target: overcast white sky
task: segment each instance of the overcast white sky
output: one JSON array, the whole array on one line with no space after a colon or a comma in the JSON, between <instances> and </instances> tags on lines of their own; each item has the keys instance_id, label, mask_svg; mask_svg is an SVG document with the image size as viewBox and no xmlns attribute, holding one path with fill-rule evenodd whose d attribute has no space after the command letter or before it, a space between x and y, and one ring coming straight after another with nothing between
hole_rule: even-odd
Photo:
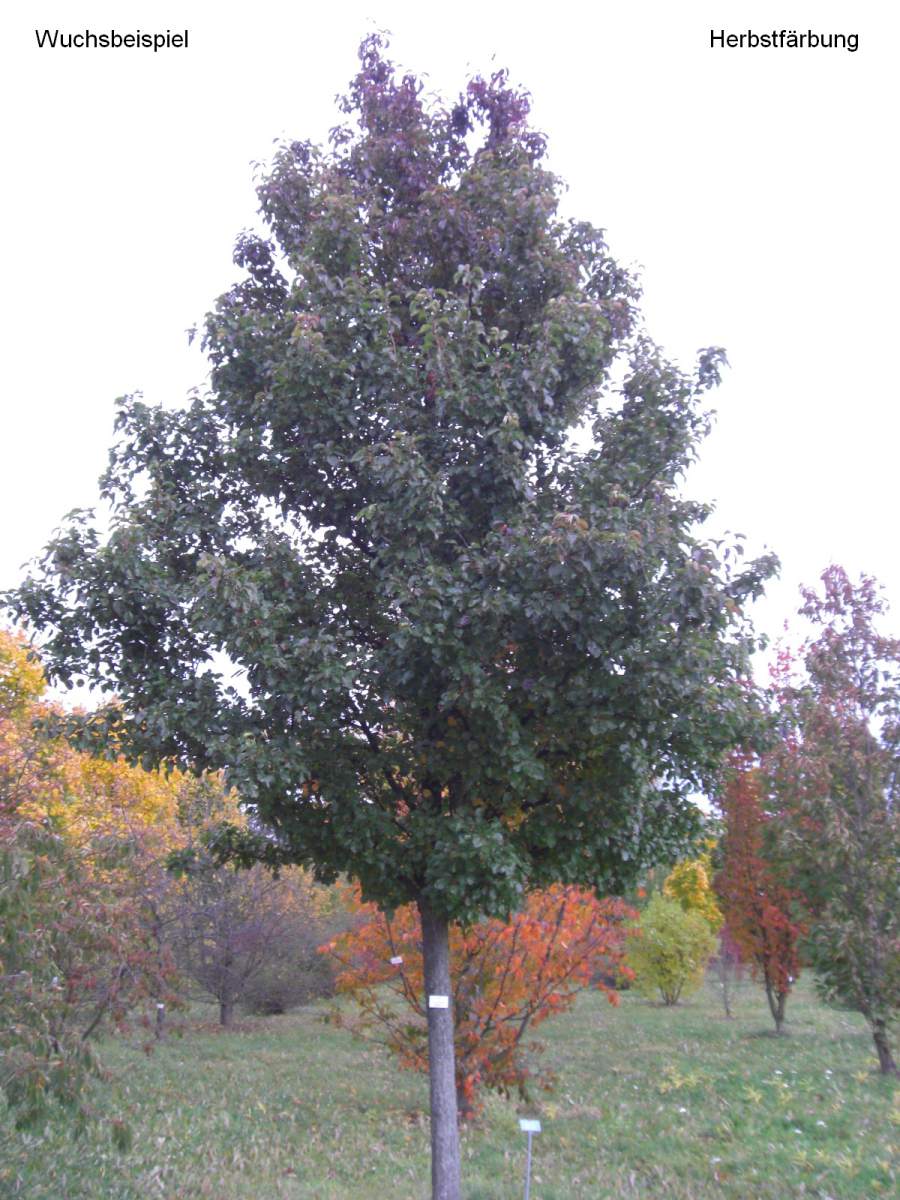
<instances>
[{"instance_id":1,"label":"overcast white sky","mask_svg":"<svg viewBox=\"0 0 900 1200\"><path fill-rule=\"evenodd\" d=\"M568 181L567 212L603 226L619 259L641 265L649 332L687 365L699 346L725 345L732 368L713 399L719 420L689 481L689 492L718 506L710 531L741 530L753 549L773 548L783 560L782 580L757 610L757 625L775 635L796 604L797 588L833 560L881 579L894 606L891 626L900 627L900 564L897 553L897 373L893 366L900 272L897 170L897 5L881 2L762 3L640 0L528 5L464 0L441 6L385 0L319 4L14 1L2 17L5 277L2 318L4 399L0 435L0 588L14 584L67 510L93 504L111 433L114 397L138 389L151 401L176 406L205 376L205 362L184 336L235 277L230 251L235 234L256 221L251 162L267 160L278 136L323 139L338 117L333 102L355 71L357 42L374 27L392 30L392 57L455 97L469 74L504 67L533 94L533 121L549 135L551 166ZM33 29L108 30L190 30L188 50L38 50ZM769 31L773 28L859 34L859 51L710 49L710 29Z\"/></svg>"}]
</instances>

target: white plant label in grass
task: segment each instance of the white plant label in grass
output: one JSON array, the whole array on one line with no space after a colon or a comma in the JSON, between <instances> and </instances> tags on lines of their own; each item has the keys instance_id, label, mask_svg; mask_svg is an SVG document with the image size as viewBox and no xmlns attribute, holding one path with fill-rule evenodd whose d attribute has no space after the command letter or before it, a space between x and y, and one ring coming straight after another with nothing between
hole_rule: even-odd
<instances>
[{"instance_id":1,"label":"white plant label in grass","mask_svg":"<svg viewBox=\"0 0 900 1200\"><path fill-rule=\"evenodd\" d=\"M446 995L429 995L428 1000L428 1008L445 1009L449 1008L449 997Z\"/></svg>"},{"instance_id":2,"label":"white plant label in grass","mask_svg":"<svg viewBox=\"0 0 900 1200\"><path fill-rule=\"evenodd\" d=\"M403 957L398 955L391 957L389 961L391 965L397 966L402 965L403 961Z\"/></svg>"},{"instance_id":3,"label":"white plant label in grass","mask_svg":"<svg viewBox=\"0 0 900 1200\"><path fill-rule=\"evenodd\" d=\"M536 1119L519 1119L520 1130L525 1133L537 1133L541 1132L541 1122Z\"/></svg>"}]
</instances>

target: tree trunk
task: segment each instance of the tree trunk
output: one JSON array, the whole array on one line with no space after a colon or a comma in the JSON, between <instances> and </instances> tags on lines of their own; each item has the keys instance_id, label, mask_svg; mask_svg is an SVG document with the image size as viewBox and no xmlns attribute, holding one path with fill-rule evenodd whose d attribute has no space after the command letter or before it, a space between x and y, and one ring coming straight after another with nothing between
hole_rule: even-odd
<instances>
[{"instance_id":1,"label":"tree trunk","mask_svg":"<svg viewBox=\"0 0 900 1200\"><path fill-rule=\"evenodd\" d=\"M229 998L227 999L220 999L219 1008L219 1016L220 1024L225 1027L229 1027L232 1023L233 1009L233 1001Z\"/></svg>"},{"instance_id":2,"label":"tree trunk","mask_svg":"<svg viewBox=\"0 0 900 1200\"><path fill-rule=\"evenodd\" d=\"M456 1093L457 1113L458 1123L465 1123L474 1118L475 1114L474 1108L461 1089L457 1088Z\"/></svg>"},{"instance_id":3,"label":"tree trunk","mask_svg":"<svg viewBox=\"0 0 900 1200\"><path fill-rule=\"evenodd\" d=\"M872 1021L873 1037L878 1055L881 1074L900 1074L900 1070L894 1060L891 1051L887 1038L885 1021L881 1019L876 1019Z\"/></svg>"},{"instance_id":4,"label":"tree trunk","mask_svg":"<svg viewBox=\"0 0 900 1200\"><path fill-rule=\"evenodd\" d=\"M432 1200L460 1200L460 1164L455 1076L453 1013L449 1003L447 1008L428 1008L429 1073L430 1087L432 1173ZM447 921L433 913L421 899L418 904L422 928L426 1002L430 996L451 996L449 961L449 926Z\"/></svg>"},{"instance_id":5,"label":"tree trunk","mask_svg":"<svg viewBox=\"0 0 900 1200\"><path fill-rule=\"evenodd\" d=\"M788 993L777 991L767 977L765 984L767 998L772 1016L775 1023L776 1035L784 1035L784 1018L785 1006Z\"/></svg>"}]
</instances>

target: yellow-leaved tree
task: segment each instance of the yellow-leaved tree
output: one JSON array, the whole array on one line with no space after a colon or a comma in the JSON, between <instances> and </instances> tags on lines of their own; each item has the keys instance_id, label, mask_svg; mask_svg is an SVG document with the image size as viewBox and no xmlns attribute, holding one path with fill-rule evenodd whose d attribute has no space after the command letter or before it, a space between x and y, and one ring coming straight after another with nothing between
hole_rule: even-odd
<instances>
[{"instance_id":1,"label":"yellow-leaved tree","mask_svg":"<svg viewBox=\"0 0 900 1200\"><path fill-rule=\"evenodd\" d=\"M665 879L662 891L665 896L678 902L684 911L696 913L707 923L712 931L716 932L722 927L724 919L712 886L713 870L711 860L712 844L708 844L706 850L696 857L678 862Z\"/></svg>"},{"instance_id":2,"label":"yellow-leaved tree","mask_svg":"<svg viewBox=\"0 0 900 1200\"><path fill-rule=\"evenodd\" d=\"M172 962L148 917L147 898L152 892L151 879L159 877L175 826L179 780L130 766L123 760L94 760L43 728L59 711L45 697L46 686L40 664L21 635L0 629L0 1085L23 1127L41 1120L55 1099L84 1115L85 1087L97 1064L89 1041L105 1019L120 1021L141 999L168 997Z\"/></svg>"}]
</instances>

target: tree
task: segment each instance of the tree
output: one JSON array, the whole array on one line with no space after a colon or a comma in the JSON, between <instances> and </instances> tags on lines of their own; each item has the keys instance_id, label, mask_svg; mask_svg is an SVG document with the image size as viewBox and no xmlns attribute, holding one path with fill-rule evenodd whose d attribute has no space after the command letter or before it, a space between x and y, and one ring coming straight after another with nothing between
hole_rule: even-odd
<instances>
[{"instance_id":1,"label":"tree","mask_svg":"<svg viewBox=\"0 0 900 1200\"><path fill-rule=\"evenodd\" d=\"M174 811L174 788L169 782L119 761L98 761L75 751L59 739L41 736L35 724L53 717L40 667L21 638L0 629L0 1084L22 1128L44 1119L56 1100L70 1107L81 1121L88 1114L87 1084L99 1068L90 1040L108 1018L119 1023L146 996L169 997L172 964L155 939L144 910L147 880L161 871L161 822Z\"/></svg>"},{"instance_id":2,"label":"tree","mask_svg":"<svg viewBox=\"0 0 900 1200\"><path fill-rule=\"evenodd\" d=\"M740 685L753 639L740 609L774 567L767 559L733 574L696 532L708 509L678 497L677 484L707 426L699 398L718 378L719 351L703 351L694 377L678 372L637 328L636 289L594 226L558 217L559 182L544 166L545 139L528 127L528 98L502 74L472 80L456 104L427 103L414 76L398 77L377 35L362 42L359 66L326 151L299 140L282 146L258 190L269 237L241 235L235 253L245 277L220 298L204 326L212 389L179 411L121 400L116 444L101 489L112 510L109 536L101 539L88 512L76 512L9 604L39 631L55 679L84 679L117 695L103 711L67 726L82 745L117 744L136 760L208 771L223 769L270 836L238 831L218 842L222 857L310 864L325 881L344 871L361 882L365 897L389 909L415 902L422 922L427 993L450 995L448 924L515 911L527 890L563 881L618 894L643 863L676 856L698 821L688 795L716 771L722 751L746 735L747 699ZM432 1008L429 1019L434 1197L453 1200L460 1192L451 1009ZM590 428L593 444L579 450L569 435Z\"/></svg>"},{"instance_id":3,"label":"tree","mask_svg":"<svg viewBox=\"0 0 900 1200\"><path fill-rule=\"evenodd\" d=\"M713 867L712 863L713 851L718 850L717 839L707 836L705 850L696 857L676 864L663 882L662 894L670 899L676 900L686 912L693 912L702 917L717 938L716 949L707 967L716 977L719 983L726 1018L731 1019L731 989L733 981L740 977L741 957L739 949L724 922L724 916L719 906L712 882Z\"/></svg>"},{"instance_id":4,"label":"tree","mask_svg":"<svg viewBox=\"0 0 900 1200\"><path fill-rule=\"evenodd\" d=\"M636 989L648 999L660 994L666 1006L674 1006L682 998L693 994L702 984L706 967L716 947L716 938L707 921L697 913L683 908L679 902L657 893L649 901L640 916L639 925L633 929L626 962L634 973Z\"/></svg>"},{"instance_id":5,"label":"tree","mask_svg":"<svg viewBox=\"0 0 900 1200\"><path fill-rule=\"evenodd\" d=\"M711 854L709 848L694 858L684 860L674 866L663 883L663 895L678 902L685 911L696 913L704 919L713 932L718 932L723 922L723 915L719 907L711 881Z\"/></svg>"},{"instance_id":6,"label":"tree","mask_svg":"<svg viewBox=\"0 0 900 1200\"><path fill-rule=\"evenodd\" d=\"M785 1005L793 985L800 974L799 942L805 928L797 918L800 897L780 881L766 851L767 827L772 823L763 808L764 777L750 756L738 753L732 759L721 794L721 804L725 818L725 831L721 848L723 864L715 879L715 885L726 917L728 930L755 978L762 979L777 1035L783 1034Z\"/></svg>"},{"instance_id":7,"label":"tree","mask_svg":"<svg viewBox=\"0 0 900 1200\"><path fill-rule=\"evenodd\" d=\"M223 821L242 828L248 823L238 798L219 775L174 776L173 804L165 831L166 845L171 848L164 861L169 870L159 869L143 881L141 889L145 918L162 952L173 958L184 986L189 981L218 1002L220 1024L229 1026L239 1005L256 1012L277 1013L333 991L333 977L317 950L321 943L348 924L343 888L325 889L315 885L310 872L289 865L274 876L261 865L246 871L231 870L217 862L207 844Z\"/></svg>"},{"instance_id":8,"label":"tree","mask_svg":"<svg viewBox=\"0 0 900 1200\"><path fill-rule=\"evenodd\" d=\"M326 919L323 900L307 872L289 865L275 877L260 864L242 872L218 864L202 840L204 832L227 816L240 822L236 796L222 788L219 778L206 778L187 790L179 807L178 824L187 848L177 858L182 865L177 879L168 878L158 903L166 940L182 973L218 1002L220 1024L230 1026L239 1003L274 1013L309 999L315 994L331 994L331 981L327 964L315 951L335 929L334 912Z\"/></svg>"},{"instance_id":9,"label":"tree","mask_svg":"<svg viewBox=\"0 0 900 1200\"><path fill-rule=\"evenodd\" d=\"M452 930L450 941L457 1105L464 1120L479 1112L478 1094L484 1087L507 1095L514 1088L526 1099L533 1075L524 1053L541 1050L538 1042L525 1043L525 1035L548 1018L569 1009L580 991L592 985L603 990L612 1004L619 1002L611 983L621 976L626 934L625 920L638 915L617 899L600 900L584 889L557 886L530 895L523 909L508 922L494 919ZM321 948L339 963L338 990L352 996L361 1010L357 1018L336 1014L337 1022L386 1044L409 1069L428 1071L427 1007L423 999L422 933L417 908L407 905L390 917L370 905L362 907L362 923ZM538 1075L538 1085L550 1087L551 1079Z\"/></svg>"},{"instance_id":10,"label":"tree","mask_svg":"<svg viewBox=\"0 0 900 1200\"><path fill-rule=\"evenodd\" d=\"M740 950L726 923L719 929L717 948L709 963L708 969L719 982L725 1017L730 1020L733 1016L731 1005L732 987L742 978L743 962Z\"/></svg>"},{"instance_id":11,"label":"tree","mask_svg":"<svg viewBox=\"0 0 900 1200\"><path fill-rule=\"evenodd\" d=\"M897 1074L889 1036L900 1006L900 640L878 634L874 624L886 609L873 579L863 575L855 586L841 567L831 565L822 575L822 592L806 588L801 614L814 624L815 633L804 648L805 679L792 680L789 656L782 657L778 689L781 739L767 759L768 781L778 816L783 869L805 899L809 928L806 950L824 996L859 1011L870 1025L882 1074Z\"/></svg>"}]
</instances>

